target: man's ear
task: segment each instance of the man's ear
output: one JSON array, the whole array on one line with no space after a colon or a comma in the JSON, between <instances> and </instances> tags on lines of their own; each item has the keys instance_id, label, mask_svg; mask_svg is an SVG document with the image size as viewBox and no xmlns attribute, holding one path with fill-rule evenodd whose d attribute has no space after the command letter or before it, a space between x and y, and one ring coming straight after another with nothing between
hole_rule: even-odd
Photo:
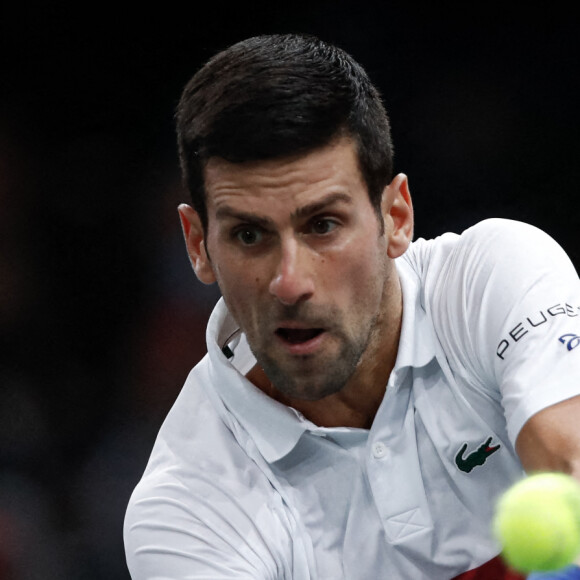
<instances>
[{"instance_id":1,"label":"man's ear","mask_svg":"<svg viewBox=\"0 0 580 580\"><path fill-rule=\"evenodd\" d=\"M186 204L179 204L178 211L183 231L187 250L192 266L199 280L205 284L212 284L216 279L211 262L208 256L205 246L204 232L201 220L198 214L193 208Z\"/></svg>"},{"instance_id":2,"label":"man's ear","mask_svg":"<svg viewBox=\"0 0 580 580\"><path fill-rule=\"evenodd\" d=\"M387 234L389 239L388 253L389 257L394 259L404 254L413 238L414 222L413 208L412 203L407 176L401 173L395 176L391 183L386 187L383 195L382 210Z\"/></svg>"}]
</instances>

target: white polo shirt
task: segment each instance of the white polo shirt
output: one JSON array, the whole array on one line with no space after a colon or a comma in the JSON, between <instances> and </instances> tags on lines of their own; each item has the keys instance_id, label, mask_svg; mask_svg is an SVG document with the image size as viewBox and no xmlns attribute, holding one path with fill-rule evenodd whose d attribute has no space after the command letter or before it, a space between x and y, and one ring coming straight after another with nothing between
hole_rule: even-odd
<instances>
[{"instance_id":1,"label":"white polo shirt","mask_svg":"<svg viewBox=\"0 0 580 580\"><path fill-rule=\"evenodd\" d=\"M161 429L145 473L132 496L125 520L125 541L128 564L133 580L237 579L350 580L447 580L493 559L500 551L489 530L496 496L523 474L514 449L515 440L526 419L545 407L580 393L580 281L569 259L552 239L532 226L496 219L482 222L460 235L446 234L432 241L417 240L396 263L403 289L403 324L397 361L387 383L386 394L370 430L317 427L294 410L268 397L243 377L255 362L243 335L239 335L223 301L217 304L207 328L208 354L193 370ZM228 343L231 356L227 358L222 348Z\"/></svg>"}]
</instances>

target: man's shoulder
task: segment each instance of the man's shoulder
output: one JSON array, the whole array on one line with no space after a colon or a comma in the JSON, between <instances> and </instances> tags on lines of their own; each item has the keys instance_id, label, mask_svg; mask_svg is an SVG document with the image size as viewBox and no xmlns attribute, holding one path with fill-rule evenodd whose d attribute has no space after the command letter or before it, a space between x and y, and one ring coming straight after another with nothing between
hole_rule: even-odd
<instances>
[{"instance_id":1,"label":"man's shoulder","mask_svg":"<svg viewBox=\"0 0 580 580\"><path fill-rule=\"evenodd\" d=\"M535 226L520 221L502 218L488 218L477 223L459 233L448 232L431 239L420 238L413 242L402 258L424 281L427 276L438 277L443 269L450 268L467 267L475 262L480 265L487 258L494 264L502 260L529 252L530 248L540 246L557 248L556 242L547 234Z\"/></svg>"},{"instance_id":2,"label":"man's shoulder","mask_svg":"<svg viewBox=\"0 0 580 580\"><path fill-rule=\"evenodd\" d=\"M228 419L227 412L216 408L219 403L209 396L210 391L203 383L207 378L200 363L190 374L183 388L160 429L144 474L137 488L138 492L142 494L159 485L179 483L180 488L191 490L202 487L206 492L217 485L222 489L228 486L236 488L244 484L244 477L240 474L240 470L252 471L259 470L243 446L245 439L232 418Z\"/></svg>"},{"instance_id":3,"label":"man's shoulder","mask_svg":"<svg viewBox=\"0 0 580 580\"><path fill-rule=\"evenodd\" d=\"M123 532L128 565L134 578L151 577L158 568L163 577L188 577L195 569L199 577L216 577L229 562L233 568L245 571L248 577L272 577L261 570L275 570L278 554L284 554L292 540L289 530L280 527L280 515L284 508L265 472L252 459L243 445L243 437L221 416L200 380L200 373L193 370L160 430L144 474L132 493L126 512Z\"/></svg>"},{"instance_id":4,"label":"man's shoulder","mask_svg":"<svg viewBox=\"0 0 580 580\"><path fill-rule=\"evenodd\" d=\"M492 251L498 248L517 251L535 243L543 244L548 243L557 244L546 232L531 224L517 220L502 218L488 218L477 223L463 231L459 237L458 243L463 246L468 247L478 246L483 249Z\"/></svg>"},{"instance_id":5,"label":"man's shoulder","mask_svg":"<svg viewBox=\"0 0 580 580\"><path fill-rule=\"evenodd\" d=\"M136 486L129 501L125 518L125 533L127 540L149 523L154 526L173 526L181 522L191 526L200 526L204 529L218 527L230 518L252 521L264 518L264 510L276 500L273 496L273 488L266 475L242 446L233 431L217 410L200 381L200 374L193 370L179 396L160 429L144 474ZM238 501L244 496L243 504Z\"/></svg>"}]
</instances>

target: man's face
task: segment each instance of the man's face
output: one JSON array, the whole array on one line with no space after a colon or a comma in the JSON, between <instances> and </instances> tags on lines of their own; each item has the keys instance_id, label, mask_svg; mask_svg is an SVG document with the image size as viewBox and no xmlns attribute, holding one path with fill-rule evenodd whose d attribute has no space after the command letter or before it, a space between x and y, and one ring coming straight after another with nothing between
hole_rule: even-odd
<instances>
[{"instance_id":1,"label":"man's face","mask_svg":"<svg viewBox=\"0 0 580 580\"><path fill-rule=\"evenodd\" d=\"M410 200L401 202L401 194L386 188L383 196L384 232L380 220L370 202L366 185L359 170L355 148L350 140L343 138L305 155L272 160L236 164L217 158L209 160L205 172L208 218L206 249L192 258L198 274L205 281L217 280L227 306L244 333L257 360L276 389L288 397L317 400L342 390L360 364L373 364L364 353L377 353L388 335L398 331L401 313L401 301L397 276L392 259L405 251L411 234L401 243L398 237L400 218L388 212L393 205L410 206Z\"/></svg>"}]
</instances>

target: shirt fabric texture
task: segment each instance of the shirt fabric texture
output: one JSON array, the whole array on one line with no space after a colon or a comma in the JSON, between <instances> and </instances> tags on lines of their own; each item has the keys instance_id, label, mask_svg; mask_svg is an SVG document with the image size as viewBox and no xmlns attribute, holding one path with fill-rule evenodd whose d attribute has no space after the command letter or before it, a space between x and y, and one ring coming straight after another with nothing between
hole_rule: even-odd
<instances>
[{"instance_id":1,"label":"shirt fabric texture","mask_svg":"<svg viewBox=\"0 0 580 580\"><path fill-rule=\"evenodd\" d=\"M208 354L192 371L160 431L146 469L131 498L125 521L125 542L128 566L134 580L236 579L323 580L447 580L482 565L500 554L490 524L498 495L524 474L514 449L518 432L529 418L542 409L580 393L580 348L574 348L580 334L580 281L569 258L549 236L532 226L510 220L492 219L481 222L460 235L448 233L433 240L416 240L396 263L403 291L403 321L396 367L386 379L386 394L370 429L317 427L296 411L268 397L244 377L256 361L222 300L217 304L207 327ZM227 344L233 356L228 359L222 348Z\"/></svg>"}]
</instances>

